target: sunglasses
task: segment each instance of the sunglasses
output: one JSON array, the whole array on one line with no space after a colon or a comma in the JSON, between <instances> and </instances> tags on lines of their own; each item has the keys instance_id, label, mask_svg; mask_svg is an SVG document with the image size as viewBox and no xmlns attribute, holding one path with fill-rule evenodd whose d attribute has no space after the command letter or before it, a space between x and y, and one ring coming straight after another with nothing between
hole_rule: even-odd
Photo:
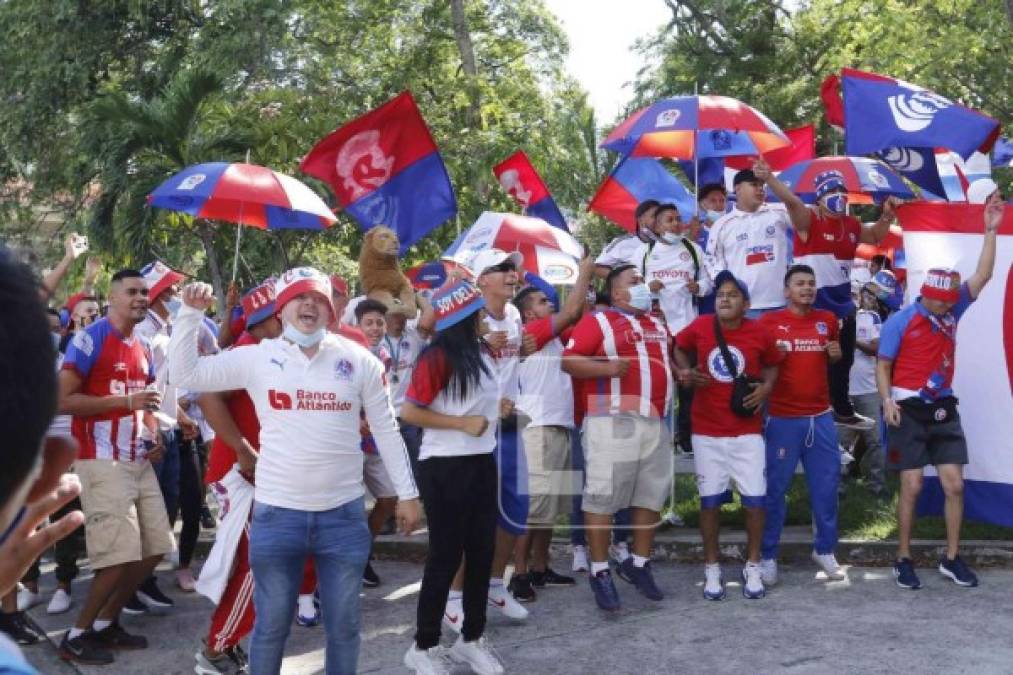
<instances>
[{"instance_id":1,"label":"sunglasses","mask_svg":"<svg viewBox=\"0 0 1013 675\"><path fill-rule=\"evenodd\" d=\"M501 263L497 265L490 267L485 270L485 273L507 272L516 271L516 267L514 263L508 260Z\"/></svg>"}]
</instances>

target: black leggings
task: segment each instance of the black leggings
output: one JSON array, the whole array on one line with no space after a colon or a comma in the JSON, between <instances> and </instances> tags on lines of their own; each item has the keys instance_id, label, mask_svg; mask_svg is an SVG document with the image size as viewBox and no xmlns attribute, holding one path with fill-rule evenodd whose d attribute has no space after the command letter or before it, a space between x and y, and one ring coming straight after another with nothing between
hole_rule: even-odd
<instances>
[{"instance_id":1,"label":"black leggings","mask_svg":"<svg viewBox=\"0 0 1013 675\"><path fill-rule=\"evenodd\" d=\"M842 358L835 363L828 365L829 388L833 410L840 415L849 416L854 415L854 409L849 396L849 387L850 371L853 364L856 346L856 318L854 313L842 319L839 338L842 354Z\"/></svg>"},{"instance_id":2,"label":"black leggings","mask_svg":"<svg viewBox=\"0 0 1013 675\"><path fill-rule=\"evenodd\" d=\"M463 556L466 560L463 594L464 623L462 633L466 641L473 641L482 636L485 628L488 590L495 545L498 483L496 464L491 453L456 457L433 457L420 461L417 479L423 501L429 532L429 547L418 601L416 643L419 649L428 649L439 644L441 623L452 582Z\"/></svg>"},{"instance_id":3,"label":"black leggings","mask_svg":"<svg viewBox=\"0 0 1013 675\"><path fill-rule=\"evenodd\" d=\"M181 440L179 445L180 463L178 511L182 518L179 549L180 568L185 568L189 566L193 556L200 531L200 523L201 509L204 499L201 464L197 440ZM170 524L174 525L177 515L176 508L169 516Z\"/></svg>"}]
</instances>

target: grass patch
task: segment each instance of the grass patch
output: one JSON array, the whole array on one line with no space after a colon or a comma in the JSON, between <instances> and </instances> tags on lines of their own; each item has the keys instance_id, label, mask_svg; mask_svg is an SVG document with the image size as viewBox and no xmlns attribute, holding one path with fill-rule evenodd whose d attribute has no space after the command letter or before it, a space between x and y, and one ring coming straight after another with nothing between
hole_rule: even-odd
<instances>
[{"instance_id":1,"label":"grass patch","mask_svg":"<svg viewBox=\"0 0 1013 675\"><path fill-rule=\"evenodd\" d=\"M840 537L870 540L889 540L897 537L896 519L897 481L891 477L888 482L889 497L878 498L869 491L863 481L847 480L845 493L840 497L838 521ZM699 504L694 475L676 475L675 493L677 498L675 509L690 528L699 526ZM808 492L803 475L796 475L787 496L787 525L809 525L811 521ZM964 521L961 539L1013 540L1013 528L968 521ZM913 536L919 539L945 539L945 526L941 516L924 516L916 521ZM721 507L721 526L744 529L744 514L736 493L733 503Z\"/></svg>"}]
</instances>

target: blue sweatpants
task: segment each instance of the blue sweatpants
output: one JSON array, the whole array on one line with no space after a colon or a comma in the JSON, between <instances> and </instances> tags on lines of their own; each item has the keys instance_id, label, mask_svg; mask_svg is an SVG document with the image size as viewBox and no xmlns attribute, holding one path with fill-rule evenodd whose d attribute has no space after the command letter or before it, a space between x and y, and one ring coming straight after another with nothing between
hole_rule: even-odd
<instances>
[{"instance_id":1,"label":"blue sweatpants","mask_svg":"<svg viewBox=\"0 0 1013 675\"><path fill-rule=\"evenodd\" d=\"M766 451L767 491L765 501L766 517L760 550L764 559L776 559L778 546L786 515L786 494L791 484L797 464L801 459L809 492L814 526L814 549L819 554L833 553L837 541L838 488L840 477L840 454L837 434L830 411L820 415L808 417L769 417L764 431Z\"/></svg>"}]
</instances>

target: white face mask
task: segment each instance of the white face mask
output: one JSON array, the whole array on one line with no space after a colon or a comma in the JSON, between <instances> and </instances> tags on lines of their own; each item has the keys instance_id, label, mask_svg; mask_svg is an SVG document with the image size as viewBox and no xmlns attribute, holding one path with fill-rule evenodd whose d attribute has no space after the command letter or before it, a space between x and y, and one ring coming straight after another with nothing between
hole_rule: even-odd
<instances>
[{"instance_id":1,"label":"white face mask","mask_svg":"<svg viewBox=\"0 0 1013 675\"><path fill-rule=\"evenodd\" d=\"M291 324L284 325L283 337L303 348L309 348L319 344L326 335L326 329L322 327L311 333L304 333Z\"/></svg>"},{"instance_id":2,"label":"white face mask","mask_svg":"<svg viewBox=\"0 0 1013 675\"><path fill-rule=\"evenodd\" d=\"M650 310L652 302L651 292L648 286L644 283L640 283L627 289L630 295L630 304L634 309L645 312Z\"/></svg>"},{"instance_id":3,"label":"white face mask","mask_svg":"<svg viewBox=\"0 0 1013 675\"><path fill-rule=\"evenodd\" d=\"M678 234L670 232L664 232L661 237L664 242L668 244L673 244L678 243L681 238Z\"/></svg>"},{"instance_id":4,"label":"white face mask","mask_svg":"<svg viewBox=\"0 0 1013 675\"><path fill-rule=\"evenodd\" d=\"M724 215L724 212L707 209L705 213L707 220L713 223L715 222Z\"/></svg>"}]
</instances>

